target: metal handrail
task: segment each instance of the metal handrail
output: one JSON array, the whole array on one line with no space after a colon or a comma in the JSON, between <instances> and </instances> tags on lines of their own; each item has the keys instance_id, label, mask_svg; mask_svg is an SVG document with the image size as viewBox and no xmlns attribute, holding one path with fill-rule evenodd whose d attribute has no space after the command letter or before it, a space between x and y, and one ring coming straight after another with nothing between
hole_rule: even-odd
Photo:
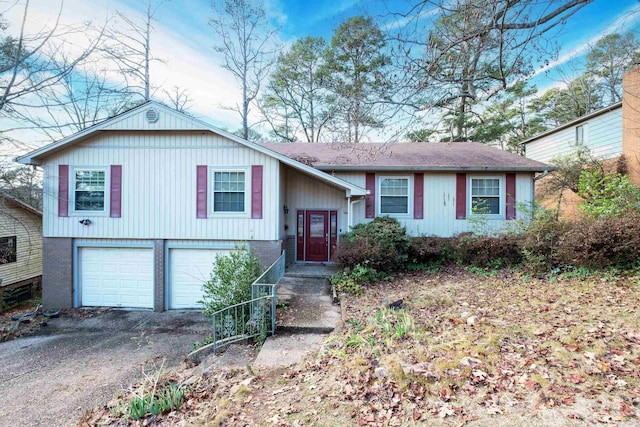
<instances>
[{"instance_id":1,"label":"metal handrail","mask_svg":"<svg viewBox=\"0 0 640 427\"><path fill-rule=\"evenodd\" d=\"M267 332L271 335L275 334L276 316L276 285L284 275L285 261L285 250L252 284L252 300L236 304L217 311L212 315L213 339L213 350L215 354L220 347L231 343L258 336L263 333ZM267 311L270 315L270 328L264 331Z\"/></svg>"}]
</instances>

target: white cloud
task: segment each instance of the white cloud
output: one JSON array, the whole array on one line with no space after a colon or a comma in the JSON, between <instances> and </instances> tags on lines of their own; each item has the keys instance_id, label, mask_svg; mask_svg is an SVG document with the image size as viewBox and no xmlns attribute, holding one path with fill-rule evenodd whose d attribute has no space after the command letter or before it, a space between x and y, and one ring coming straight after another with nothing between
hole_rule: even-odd
<instances>
[{"instance_id":1,"label":"white cloud","mask_svg":"<svg viewBox=\"0 0 640 427\"><path fill-rule=\"evenodd\" d=\"M640 6L632 6L621 13L616 20L599 33L589 38L567 52L563 54L557 59L553 61L536 71L531 77L534 77L568 62L585 54L602 38L610 34L629 31L640 22Z\"/></svg>"}]
</instances>

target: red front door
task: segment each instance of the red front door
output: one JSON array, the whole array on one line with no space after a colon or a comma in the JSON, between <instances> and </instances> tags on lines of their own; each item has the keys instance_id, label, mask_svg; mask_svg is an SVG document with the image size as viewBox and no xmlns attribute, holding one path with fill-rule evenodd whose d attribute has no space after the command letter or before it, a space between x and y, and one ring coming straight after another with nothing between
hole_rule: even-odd
<instances>
[{"instance_id":1,"label":"red front door","mask_svg":"<svg viewBox=\"0 0 640 427\"><path fill-rule=\"evenodd\" d=\"M329 215L329 211L306 211L306 258L305 256L306 261L325 262L329 261L329 247L328 243L329 237L328 223Z\"/></svg>"}]
</instances>

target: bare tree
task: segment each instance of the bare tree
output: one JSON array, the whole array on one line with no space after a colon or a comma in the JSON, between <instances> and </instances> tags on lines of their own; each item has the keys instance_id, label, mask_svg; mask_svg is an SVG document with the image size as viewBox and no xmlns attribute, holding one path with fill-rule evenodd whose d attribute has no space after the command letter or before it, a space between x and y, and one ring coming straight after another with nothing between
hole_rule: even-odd
<instances>
[{"instance_id":1,"label":"bare tree","mask_svg":"<svg viewBox=\"0 0 640 427\"><path fill-rule=\"evenodd\" d=\"M117 66L117 71L125 80L129 90L138 94L147 102L150 98L154 89L151 76L151 63L163 61L153 55L151 47L152 35L154 28L153 24L157 13L163 1L146 0L145 13L141 21L134 20L121 12L116 12L117 18L115 24L120 21L124 24L124 28L112 28L109 33L110 43L104 49L107 54Z\"/></svg>"},{"instance_id":2,"label":"bare tree","mask_svg":"<svg viewBox=\"0 0 640 427\"><path fill-rule=\"evenodd\" d=\"M82 26L68 27L62 26L59 22L64 4L62 0L54 21L49 29L33 34L27 33L27 24L29 19L30 1L25 0L22 6L20 26L16 36L7 35L8 24L0 18L0 112L21 106L25 99L37 92L56 85L73 71L76 66L92 54L102 41L104 33L102 29L95 32L90 23ZM65 46L66 41L73 35L82 34L88 39L88 44L79 52L71 54ZM18 7L17 1L13 7Z\"/></svg>"},{"instance_id":3,"label":"bare tree","mask_svg":"<svg viewBox=\"0 0 640 427\"><path fill-rule=\"evenodd\" d=\"M393 36L402 46L396 52L404 61L406 83L417 99L413 104L418 110L434 106L457 105L458 128L456 133L461 136L466 114L470 114L472 103L486 101L533 72L536 64L540 65L557 51L552 37L572 15L593 0L552 0L544 2L544 8L538 0L415 0L409 12L401 17L408 22ZM430 14L434 7L440 12L432 28L428 30L419 22Z\"/></svg>"},{"instance_id":4,"label":"bare tree","mask_svg":"<svg viewBox=\"0 0 640 427\"><path fill-rule=\"evenodd\" d=\"M177 111L184 113L190 108L192 104L192 100L187 90L178 86L174 86L171 91L167 90L162 90L169 101L170 106Z\"/></svg>"},{"instance_id":5,"label":"bare tree","mask_svg":"<svg viewBox=\"0 0 640 427\"><path fill-rule=\"evenodd\" d=\"M264 79L268 76L269 68L273 62L274 50L272 46L278 29L271 28L262 3L252 0L217 0L212 3L214 17L210 19L209 24L219 39L214 47L215 51L223 54L223 60L222 67L230 72L240 84L242 92L242 100L234 106L229 108L239 113L242 121L242 137L248 139L250 135L249 114L251 105L259 94Z\"/></svg>"}]
</instances>

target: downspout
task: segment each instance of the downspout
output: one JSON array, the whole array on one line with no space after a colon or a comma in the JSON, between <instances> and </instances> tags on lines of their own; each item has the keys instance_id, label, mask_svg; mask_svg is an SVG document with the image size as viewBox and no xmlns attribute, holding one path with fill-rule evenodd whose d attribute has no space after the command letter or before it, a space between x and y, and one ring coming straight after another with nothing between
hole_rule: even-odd
<instances>
[{"instance_id":1,"label":"downspout","mask_svg":"<svg viewBox=\"0 0 640 427\"><path fill-rule=\"evenodd\" d=\"M358 203L362 202L365 199L361 197L360 199L359 199L351 201L349 196L348 201L349 199L349 218L348 223L349 229L350 231L353 226L353 206Z\"/></svg>"},{"instance_id":2,"label":"downspout","mask_svg":"<svg viewBox=\"0 0 640 427\"><path fill-rule=\"evenodd\" d=\"M347 222L348 228L347 232L351 227L352 221L352 212L351 195L347 196L347 209L348 220Z\"/></svg>"}]
</instances>

